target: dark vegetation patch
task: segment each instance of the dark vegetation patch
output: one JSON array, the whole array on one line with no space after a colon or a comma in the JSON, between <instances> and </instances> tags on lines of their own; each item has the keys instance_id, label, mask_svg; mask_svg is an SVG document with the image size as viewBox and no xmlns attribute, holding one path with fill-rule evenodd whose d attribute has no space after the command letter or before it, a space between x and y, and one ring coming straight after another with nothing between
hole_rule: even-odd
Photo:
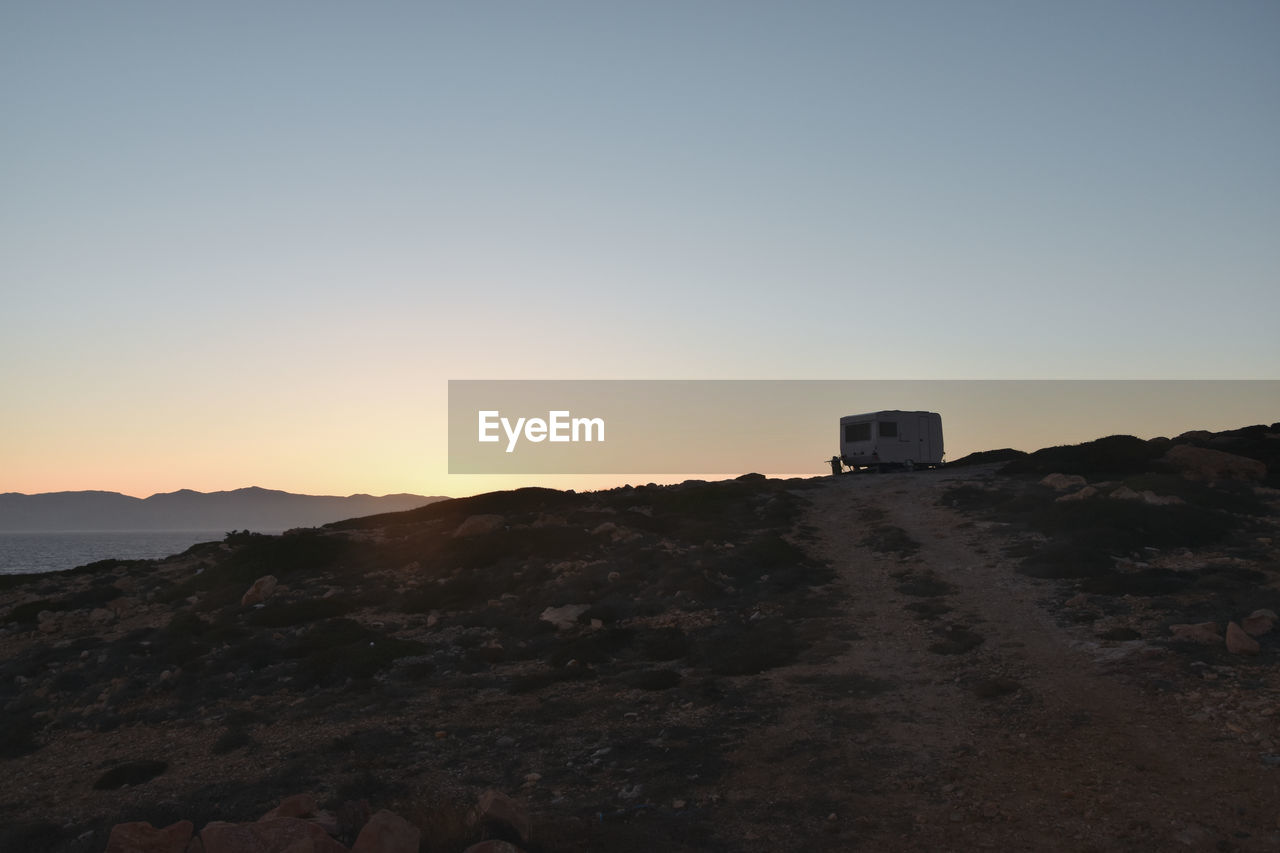
<instances>
[{"instance_id":1,"label":"dark vegetation patch","mask_svg":"<svg viewBox=\"0 0 1280 853\"><path fill-rule=\"evenodd\" d=\"M283 581L299 572L314 575L329 569L342 562L349 552L352 543L341 535L324 533L314 530L303 530L276 536L241 531L228 533L223 543L232 549L201 570L163 592L160 597L162 601L172 602L181 601L196 593L205 593L209 598L205 609L214 609L238 602L248 586L259 577L272 575Z\"/></svg>"},{"instance_id":2,"label":"dark vegetation patch","mask_svg":"<svg viewBox=\"0 0 1280 853\"><path fill-rule=\"evenodd\" d=\"M974 695L981 699L993 699L1014 693L1021 689L1021 685L1016 679L1005 677L993 677L976 682L970 688Z\"/></svg>"},{"instance_id":3,"label":"dark vegetation patch","mask_svg":"<svg viewBox=\"0 0 1280 853\"><path fill-rule=\"evenodd\" d=\"M899 577L900 583L895 587L897 591L905 595L923 598L937 597L946 595L954 591L953 587L941 579L930 569L920 569L900 573Z\"/></svg>"},{"instance_id":4,"label":"dark vegetation patch","mask_svg":"<svg viewBox=\"0 0 1280 853\"><path fill-rule=\"evenodd\" d=\"M245 620L250 624L258 626L276 628L307 624L321 620L344 616L354 610L354 604L336 597L331 598L312 598L286 602L269 602L263 608L251 612Z\"/></svg>"},{"instance_id":5,"label":"dark vegetation patch","mask_svg":"<svg viewBox=\"0 0 1280 853\"><path fill-rule=\"evenodd\" d=\"M874 677L859 673L840 673L836 674L817 674L796 676L789 679L792 683L808 686L816 689L824 695L835 697L845 697L850 696L861 699L873 698L895 688L896 684L891 681Z\"/></svg>"},{"instance_id":6,"label":"dark vegetation patch","mask_svg":"<svg viewBox=\"0 0 1280 853\"><path fill-rule=\"evenodd\" d=\"M1007 487L992 485L988 486L966 483L949 488L944 492L939 501L941 505L964 511L989 511L1004 507L1014 500L1016 493Z\"/></svg>"},{"instance_id":7,"label":"dark vegetation patch","mask_svg":"<svg viewBox=\"0 0 1280 853\"><path fill-rule=\"evenodd\" d=\"M1199 509L1256 516L1267 515L1270 511L1268 505L1257 493L1250 483L1238 481L1221 481L1212 485L1189 479L1173 473L1148 471L1125 478L1122 484L1137 492L1150 491L1159 496L1176 497Z\"/></svg>"},{"instance_id":8,"label":"dark vegetation patch","mask_svg":"<svg viewBox=\"0 0 1280 853\"><path fill-rule=\"evenodd\" d=\"M563 682L586 681L596 679L596 672L589 667L580 665L557 668L545 669L513 678L508 686L508 692L515 695L539 691L549 686Z\"/></svg>"},{"instance_id":9,"label":"dark vegetation patch","mask_svg":"<svg viewBox=\"0 0 1280 853\"><path fill-rule=\"evenodd\" d=\"M963 467L975 465L1008 462L1020 459L1028 455L1025 451L1007 448L975 452L946 463L946 468Z\"/></svg>"},{"instance_id":10,"label":"dark vegetation patch","mask_svg":"<svg viewBox=\"0 0 1280 853\"><path fill-rule=\"evenodd\" d=\"M1130 572L1109 572L1084 579L1079 586L1081 591L1092 594L1115 596L1131 595L1140 596L1156 596L1173 594L1185 590L1195 583L1195 578L1186 573L1165 569L1148 568Z\"/></svg>"},{"instance_id":11,"label":"dark vegetation patch","mask_svg":"<svg viewBox=\"0 0 1280 853\"><path fill-rule=\"evenodd\" d=\"M349 619L337 618L316 623L282 649L283 656L298 660L296 681L300 687L340 685L348 679L367 679L388 668L399 658L423 654L427 647L421 642L388 636Z\"/></svg>"},{"instance_id":12,"label":"dark vegetation patch","mask_svg":"<svg viewBox=\"0 0 1280 853\"><path fill-rule=\"evenodd\" d=\"M93 787L97 790L112 790L120 788L126 785L133 786L139 785L149 781L164 773L168 767L167 762L161 760L142 759L124 762L113 767L101 775L95 782Z\"/></svg>"},{"instance_id":13,"label":"dark vegetation patch","mask_svg":"<svg viewBox=\"0 0 1280 853\"><path fill-rule=\"evenodd\" d=\"M241 748L253 745L254 741L248 730L242 727L233 726L229 728L217 739L212 747L212 753L216 755L224 755Z\"/></svg>"},{"instance_id":14,"label":"dark vegetation patch","mask_svg":"<svg viewBox=\"0 0 1280 853\"><path fill-rule=\"evenodd\" d=\"M35 737L41 727L32 717L30 713L6 711L0 715L0 758L17 758L34 752L41 747Z\"/></svg>"},{"instance_id":15,"label":"dark vegetation patch","mask_svg":"<svg viewBox=\"0 0 1280 853\"><path fill-rule=\"evenodd\" d=\"M53 598L43 598L13 607L4 618L3 623L14 622L30 624L37 622L40 611L64 612L98 607L120 596L120 591L108 584L94 584L85 589Z\"/></svg>"},{"instance_id":16,"label":"dark vegetation patch","mask_svg":"<svg viewBox=\"0 0 1280 853\"><path fill-rule=\"evenodd\" d=\"M1147 471L1153 461L1165 453L1169 445L1167 440L1146 441L1132 436L1114 435L1075 445L1045 448L1012 460L1001 469L1002 474L1023 474L1043 476L1052 473L1086 476L1089 480L1118 478Z\"/></svg>"},{"instance_id":17,"label":"dark vegetation patch","mask_svg":"<svg viewBox=\"0 0 1280 853\"><path fill-rule=\"evenodd\" d=\"M950 625L936 629L935 634L941 638L929 646L929 650L937 654L948 655L964 654L976 648L984 642L983 637L964 626L956 625Z\"/></svg>"},{"instance_id":18,"label":"dark vegetation patch","mask_svg":"<svg viewBox=\"0 0 1280 853\"><path fill-rule=\"evenodd\" d=\"M861 539L861 544L881 553L895 554L905 557L916 553L919 549L919 543L902 528L887 524L877 524Z\"/></svg>"},{"instance_id":19,"label":"dark vegetation patch","mask_svg":"<svg viewBox=\"0 0 1280 853\"><path fill-rule=\"evenodd\" d=\"M633 689L650 690L668 690L680 684L681 678L679 673L670 669L645 669L628 672L621 675L619 679L622 684Z\"/></svg>"},{"instance_id":20,"label":"dark vegetation patch","mask_svg":"<svg viewBox=\"0 0 1280 853\"><path fill-rule=\"evenodd\" d=\"M1221 542L1238 524L1226 513L1190 505L1158 506L1141 502L1099 498L1065 503L1051 501L1026 516L1026 524L1050 537L1046 545L1029 548L1024 563L1024 572L1034 577L1051 578L1085 578L1106 575L1119 557L1142 558L1146 548L1201 548Z\"/></svg>"},{"instance_id":21,"label":"dark vegetation patch","mask_svg":"<svg viewBox=\"0 0 1280 853\"><path fill-rule=\"evenodd\" d=\"M700 632L696 639L696 658L699 664L717 675L748 675L792 663L804 647L793 625L782 617L766 617L758 620L735 620L726 624Z\"/></svg>"},{"instance_id":22,"label":"dark vegetation patch","mask_svg":"<svg viewBox=\"0 0 1280 853\"><path fill-rule=\"evenodd\" d=\"M644 630L638 636L638 645L642 658L651 661L669 661L683 658L689 653L691 646L688 637L680 627L669 626Z\"/></svg>"},{"instance_id":23,"label":"dark vegetation patch","mask_svg":"<svg viewBox=\"0 0 1280 853\"><path fill-rule=\"evenodd\" d=\"M630 629L606 629L598 631L591 631L560 641L548 656L548 663L554 667L562 667L573 661L581 663L607 663L616 657L635 640L635 631Z\"/></svg>"},{"instance_id":24,"label":"dark vegetation patch","mask_svg":"<svg viewBox=\"0 0 1280 853\"><path fill-rule=\"evenodd\" d=\"M926 620L932 620L940 617L952 611L952 607L939 601L925 600L926 601L913 602L905 606L905 609L913 612L918 618Z\"/></svg>"},{"instance_id":25,"label":"dark vegetation patch","mask_svg":"<svg viewBox=\"0 0 1280 853\"><path fill-rule=\"evenodd\" d=\"M77 836L78 827L66 827L46 821L18 821L0 825L0 850L28 853L61 853L68 848ZM103 841L105 845L105 835Z\"/></svg>"}]
</instances>

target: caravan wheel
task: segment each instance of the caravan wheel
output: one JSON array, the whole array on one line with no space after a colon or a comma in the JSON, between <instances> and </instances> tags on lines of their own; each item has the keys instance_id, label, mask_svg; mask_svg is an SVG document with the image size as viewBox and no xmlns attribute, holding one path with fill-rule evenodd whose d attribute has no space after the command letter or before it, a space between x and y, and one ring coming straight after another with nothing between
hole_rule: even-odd
<instances>
[{"instance_id":1,"label":"caravan wheel","mask_svg":"<svg viewBox=\"0 0 1280 853\"><path fill-rule=\"evenodd\" d=\"M909 472L914 471L914 464L913 460L909 459L905 461L904 466L905 470Z\"/></svg>"}]
</instances>

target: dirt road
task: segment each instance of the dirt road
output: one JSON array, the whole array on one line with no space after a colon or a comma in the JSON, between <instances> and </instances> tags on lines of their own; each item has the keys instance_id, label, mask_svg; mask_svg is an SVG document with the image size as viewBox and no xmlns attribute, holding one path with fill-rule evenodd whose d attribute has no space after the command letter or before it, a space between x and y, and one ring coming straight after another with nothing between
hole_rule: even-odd
<instances>
[{"instance_id":1,"label":"dirt road","mask_svg":"<svg viewBox=\"0 0 1280 853\"><path fill-rule=\"evenodd\" d=\"M830 562L838 574L825 636L844 646L837 656L770 671L766 676L779 702L777 721L742 746L734 785L748 802L769 804L764 815L744 814L745 835L775 849L796 849L778 817L791 813L796 831L809 838L820 825L823 849L928 850L1280 850L1280 768L1269 766L1218 722L1195 721L1185 710L1178 691L1143 673L1168 668L1167 650L1096 642L1088 629L1058 622L1051 601L1063 598L1057 582L1025 578L1001 552L1002 532L938 504L943 493L958 482L993 476L990 467L893 475L844 476L805 494L813 502L807 521L817 534L805 547Z\"/></svg>"}]
</instances>

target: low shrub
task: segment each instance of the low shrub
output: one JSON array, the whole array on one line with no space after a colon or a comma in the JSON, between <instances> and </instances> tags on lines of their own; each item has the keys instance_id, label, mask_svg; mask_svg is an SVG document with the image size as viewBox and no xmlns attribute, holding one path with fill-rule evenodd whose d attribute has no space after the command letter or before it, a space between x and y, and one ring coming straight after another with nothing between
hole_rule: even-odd
<instances>
[{"instance_id":1,"label":"low shrub","mask_svg":"<svg viewBox=\"0 0 1280 853\"><path fill-rule=\"evenodd\" d=\"M112 768L100 776L95 782L93 786L95 790L112 790L120 788L126 785L135 786L151 780L164 773L169 768L166 761L145 759L124 762Z\"/></svg>"},{"instance_id":2,"label":"low shrub","mask_svg":"<svg viewBox=\"0 0 1280 853\"><path fill-rule=\"evenodd\" d=\"M335 598L312 598L289 602L270 602L260 610L251 611L246 621L253 625L272 628L291 627L346 615L354 609L354 604Z\"/></svg>"},{"instance_id":3,"label":"low shrub","mask_svg":"<svg viewBox=\"0 0 1280 853\"><path fill-rule=\"evenodd\" d=\"M284 655L298 660L297 682L302 687L340 685L348 679L363 679L371 677L392 665L399 658L422 654L427 649L423 643L388 636L348 619L338 618L317 623L285 648Z\"/></svg>"},{"instance_id":4,"label":"low shrub","mask_svg":"<svg viewBox=\"0 0 1280 853\"><path fill-rule=\"evenodd\" d=\"M803 649L803 645L789 621L778 617L767 617L753 622L735 622L707 630L696 638L697 661L716 675L748 675L791 663Z\"/></svg>"},{"instance_id":5,"label":"low shrub","mask_svg":"<svg viewBox=\"0 0 1280 853\"><path fill-rule=\"evenodd\" d=\"M1126 435L1114 435L1075 445L1045 448L1008 462L1000 471L1004 474L1044 475L1055 472L1083 476L1091 480L1117 478L1148 471L1153 461L1165 452L1165 446Z\"/></svg>"}]
</instances>

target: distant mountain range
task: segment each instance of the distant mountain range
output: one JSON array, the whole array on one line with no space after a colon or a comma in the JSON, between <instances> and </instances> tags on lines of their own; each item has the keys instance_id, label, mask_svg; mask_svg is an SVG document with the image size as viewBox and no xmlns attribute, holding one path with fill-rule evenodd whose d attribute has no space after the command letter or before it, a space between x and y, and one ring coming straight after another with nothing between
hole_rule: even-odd
<instances>
[{"instance_id":1,"label":"distant mountain range","mask_svg":"<svg viewBox=\"0 0 1280 853\"><path fill-rule=\"evenodd\" d=\"M140 498L109 491L79 491L32 494L0 493L0 531L87 531L240 530L267 531L314 526L355 517L412 509L447 498L412 494L331 496L316 496L254 487L207 493L187 489Z\"/></svg>"}]
</instances>

